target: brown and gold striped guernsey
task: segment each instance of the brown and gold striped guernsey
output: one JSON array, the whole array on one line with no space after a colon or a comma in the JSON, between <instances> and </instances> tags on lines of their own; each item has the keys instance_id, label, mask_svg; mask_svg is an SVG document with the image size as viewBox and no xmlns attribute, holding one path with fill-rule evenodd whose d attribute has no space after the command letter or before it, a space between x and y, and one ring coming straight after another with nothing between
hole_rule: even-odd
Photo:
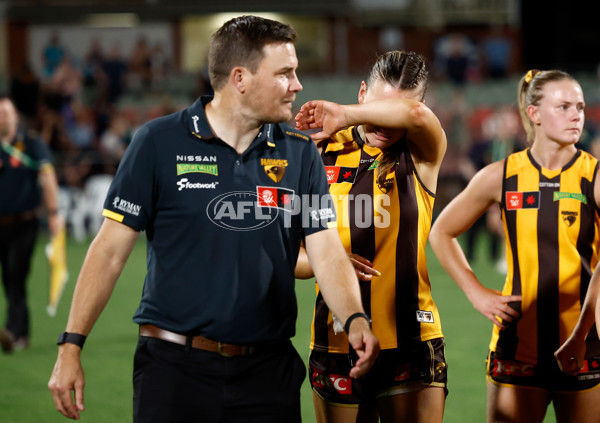
<instances>
[{"instance_id":1,"label":"brown and gold striped guernsey","mask_svg":"<svg viewBox=\"0 0 600 423\"><path fill-rule=\"evenodd\" d=\"M490 349L524 362L542 365L555 365L553 353L570 335L579 317L592 272L598 261L599 216L593 189L599 162L588 153L579 150L563 168L551 171L540 167L528 149L508 156L505 163L501 209L505 228L508 271L503 294L523 295L522 304L514 306L523 313L519 321L501 332L494 326ZM598 346L598 338L589 341Z\"/></svg>"},{"instance_id":2,"label":"brown and gold striped guernsey","mask_svg":"<svg viewBox=\"0 0 600 423\"><path fill-rule=\"evenodd\" d=\"M385 192L377 185L376 168L381 151L365 145L354 127L340 132L330 139L322 153L330 188L338 215L338 231L347 252L357 254L370 260L381 273L380 277L374 276L370 282L360 282L364 308L373 320L373 332L379 338L381 349L392 349L409 342L429 340L443 336L438 312L431 295L431 288L427 272L425 249L431 225L434 195L423 186L416 173L408 148L404 148L400 159L387 177L392 187ZM317 297L313 322L311 349L336 353L348 353L348 340L344 333L334 334L331 314L318 290L317 285Z\"/></svg>"}]
</instances>

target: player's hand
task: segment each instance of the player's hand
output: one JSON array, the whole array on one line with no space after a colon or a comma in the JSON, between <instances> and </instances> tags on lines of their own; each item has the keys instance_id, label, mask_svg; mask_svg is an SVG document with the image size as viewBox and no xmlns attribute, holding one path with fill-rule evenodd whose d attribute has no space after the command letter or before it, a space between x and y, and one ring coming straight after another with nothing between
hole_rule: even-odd
<instances>
[{"instance_id":1,"label":"player's hand","mask_svg":"<svg viewBox=\"0 0 600 423\"><path fill-rule=\"evenodd\" d=\"M48 383L48 387L51 392L56 409L65 416L76 420L80 419L80 411L84 411L84 387L85 381L80 359L80 347L69 344L65 344L60 346L57 360L50 379Z\"/></svg>"},{"instance_id":2,"label":"player's hand","mask_svg":"<svg viewBox=\"0 0 600 423\"><path fill-rule=\"evenodd\" d=\"M583 367L586 349L585 338L581 338L577 337L572 334L554 354L556 360L561 371L570 375L576 375L579 370Z\"/></svg>"},{"instance_id":3,"label":"player's hand","mask_svg":"<svg viewBox=\"0 0 600 423\"><path fill-rule=\"evenodd\" d=\"M350 254L349 257L351 262L355 268L358 279L362 281L370 281L373 276L381 277L381 272L373 268L373 263L365 258L359 255L355 254Z\"/></svg>"},{"instance_id":4,"label":"player's hand","mask_svg":"<svg viewBox=\"0 0 600 423\"><path fill-rule=\"evenodd\" d=\"M352 321L350 325L348 337L350 344L358 356L356 361L349 374L353 378L358 378L364 376L372 368L379 353L379 342L372 332L366 319L358 318Z\"/></svg>"},{"instance_id":5,"label":"player's hand","mask_svg":"<svg viewBox=\"0 0 600 423\"><path fill-rule=\"evenodd\" d=\"M322 129L322 131L311 134L312 139L318 144L320 142L328 138L341 129L346 127L344 111L343 106L336 103L320 100L315 100L305 103L295 117L296 124L296 128L300 130L318 129Z\"/></svg>"},{"instance_id":6,"label":"player's hand","mask_svg":"<svg viewBox=\"0 0 600 423\"><path fill-rule=\"evenodd\" d=\"M495 325L502 329L506 328L506 323L511 323L520 317L520 313L511 307L509 303L518 302L522 301L522 296L516 295L508 295L504 296L500 291L492 289L483 286L475 292L469 295L469 299L475 308Z\"/></svg>"}]
</instances>

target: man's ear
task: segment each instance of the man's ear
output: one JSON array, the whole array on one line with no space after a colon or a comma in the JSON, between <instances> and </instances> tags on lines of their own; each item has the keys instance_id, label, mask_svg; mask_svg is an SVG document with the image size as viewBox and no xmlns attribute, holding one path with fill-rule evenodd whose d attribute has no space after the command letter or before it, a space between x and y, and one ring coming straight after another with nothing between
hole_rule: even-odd
<instances>
[{"instance_id":1,"label":"man's ear","mask_svg":"<svg viewBox=\"0 0 600 423\"><path fill-rule=\"evenodd\" d=\"M232 69L230 76L230 79L232 84L240 93L244 93L246 89L245 79L247 71L243 66L237 66Z\"/></svg>"}]
</instances>

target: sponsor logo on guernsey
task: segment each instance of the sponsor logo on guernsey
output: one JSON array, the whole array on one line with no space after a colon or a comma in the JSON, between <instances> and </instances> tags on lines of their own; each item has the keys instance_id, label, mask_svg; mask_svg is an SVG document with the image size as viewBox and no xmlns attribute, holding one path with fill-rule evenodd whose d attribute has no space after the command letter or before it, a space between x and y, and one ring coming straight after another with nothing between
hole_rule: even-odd
<instances>
[{"instance_id":1,"label":"sponsor logo on guernsey","mask_svg":"<svg viewBox=\"0 0 600 423\"><path fill-rule=\"evenodd\" d=\"M532 191L522 192L514 191L506 192L506 210L531 209L539 209L540 191Z\"/></svg>"},{"instance_id":2,"label":"sponsor logo on guernsey","mask_svg":"<svg viewBox=\"0 0 600 423\"><path fill-rule=\"evenodd\" d=\"M214 175L218 175L218 168L217 164L193 163L177 163L177 175L192 173L204 173Z\"/></svg>"},{"instance_id":3,"label":"sponsor logo on guernsey","mask_svg":"<svg viewBox=\"0 0 600 423\"><path fill-rule=\"evenodd\" d=\"M379 164L379 160L375 160L370 166L368 169L369 170L373 170L377 168Z\"/></svg>"},{"instance_id":4,"label":"sponsor logo on guernsey","mask_svg":"<svg viewBox=\"0 0 600 423\"><path fill-rule=\"evenodd\" d=\"M258 186L257 187L258 206L263 207L272 207L285 209L289 211L293 207L294 191L290 189L276 187Z\"/></svg>"},{"instance_id":5,"label":"sponsor logo on guernsey","mask_svg":"<svg viewBox=\"0 0 600 423\"><path fill-rule=\"evenodd\" d=\"M416 313L416 318L418 322L423 323L434 323L433 313L429 311L417 310Z\"/></svg>"},{"instance_id":6,"label":"sponsor logo on guernsey","mask_svg":"<svg viewBox=\"0 0 600 423\"><path fill-rule=\"evenodd\" d=\"M555 191L553 194L553 201L558 201L562 199L573 199L582 202L583 204L587 204L587 197L582 193L575 193L563 192Z\"/></svg>"},{"instance_id":7,"label":"sponsor logo on guernsey","mask_svg":"<svg viewBox=\"0 0 600 423\"><path fill-rule=\"evenodd\" d=\"M560 186L560 182L540 182L539 185L540 188L559 188Z\"/></svg>"},{"instance_id":8,"label":"sponsor logo on guernsey","mask_svg":"<svg viewBox=\"0 0 600 423\"><path fill-rule=\"evenodd\" d=\"M276 159L262 158L260 163L263 167L265 172L270 179L277 183L281 181L285 174L286 168L288 165L288 161L285 159Z\"/></svg>"},{"instance_id":9,"label":"sponsor logo on guernsey","mask_svg":"<svg viewBox=\"0 0 600 423\"><path fill-rule=\"evenodd\" d=\"M112 203L114 208L121 211L138 217L141 210L141 206L128 201L117 196L114 198Z\"/></svg>"},{"instance_id":10,"label":"sponsor logo on guernsey","mask_svg":"<svg viewBox=\"0 0 600 423\"><path fill-rule=\"evenodd\" d=\"M176 155L176 161L179 162L205 162L216 163L217 161L217 156L197 155L178 155L180 154Z\"/></svg>"},{"instance_id":11,"label":"sponsor logo on guernsey","mask_svg":"<svg viewBox=\"0 0 600 423\"><path fill-rule=\"evenodd\" d=\"M574 211L568 211L562 210L561 213L562 220L569 226L571 226L576 222L578 214L578 212Z\"/></svg>"},{"instance_id":12,"label":"sponsor logo on guernsey","mask_svg":"<svg viewBox=\"0 0 600 423\"><path fill-rule=\"evenodd\" d=\"M357 171L357 168L353 167L327 166L325 166L326 174L328 183L330 184L346 182L350 183L354 183Z\"/></svg>"},{"instance_id":13,"label":"sponsor logo on guernsey","mask_svg":"<svg viewBox=\"0 0 600 423\"><path fill-rule=\"evenodd\" d=\"M185 189L216 189L218 182L202 183L196 182L190 182L188 178L183 178L177 181L178 191L181 191Z\"/></svg>"}]
</instances>

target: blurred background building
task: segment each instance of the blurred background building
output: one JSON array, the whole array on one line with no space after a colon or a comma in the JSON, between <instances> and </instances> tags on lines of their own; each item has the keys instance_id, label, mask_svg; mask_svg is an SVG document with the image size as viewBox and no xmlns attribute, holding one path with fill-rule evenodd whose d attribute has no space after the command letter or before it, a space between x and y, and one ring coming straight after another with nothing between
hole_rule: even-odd
<instances>
[{"instance_id":1,"label":"blurred background building","mask_svg":"<svg viewBox=\"0 0 600 423\"><path fill-rule=\"evenodd\" d=\"M205 65L210 35L228 18L245 13L259 14L289 23L298 31L297 52L301 64L298 73L304 89L297 97L295 108L310 99L319 98L345 103L356 102L359 85L378 54L391 49L416 50L428 58L432 81L425 101L438 115L448 135L449 149L442 170L435 209L439 210L480 167L525 146L516 108L517 79L529 68L559 68L573 73L582 84L586 98L586 131L580 147L597 154L597 127L600 122L600 87L598 75L600 36L593 2L582 1L494 0L304 0L300 2L273 0L77 0L0 0L0 90L11 93L18 107L24 127L39 134L49 144L55 156L63 194L62 208L77 239L83 239L96 231L103 194L135 130L145 121L187 106L199 95L211 92Z\"/></svg>"}]
</instances>

